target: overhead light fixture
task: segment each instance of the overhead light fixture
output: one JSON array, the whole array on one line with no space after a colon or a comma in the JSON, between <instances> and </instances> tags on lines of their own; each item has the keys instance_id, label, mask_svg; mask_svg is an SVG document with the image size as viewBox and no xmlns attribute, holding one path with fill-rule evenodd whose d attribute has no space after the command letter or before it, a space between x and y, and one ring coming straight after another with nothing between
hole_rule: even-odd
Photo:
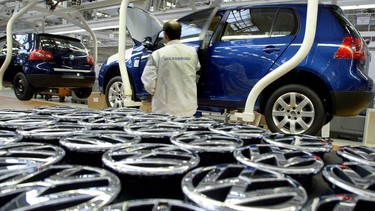
<instances>
[{"instance_id":1,"label":"overhead light fixture","mask_svg":"<svg viewBox=\"0 0 375 211\"><path fill-rule=\"evenodd\" d=\"M369 4L365 5L358 5L344 6L340 6L342 10L351 10L360 9L364 9L375 8L375 4Z\"/></svg>"},{"instance_id":2,"label":"overhead light fixture","mask_svg":"<svg viewBox=\"0 0 375 211\"><path fill-rule=\"evenodd\" d=\"M66 31L50 32L52 34L64 34L77 33L86 32L86 30L82 29L78 29L76 30ZM110 26L100 27L92 28L92 31L95 31L109 29L115 29L119 28L119 25L112 25L114 26Z\"/></svg>"}]
</instances>

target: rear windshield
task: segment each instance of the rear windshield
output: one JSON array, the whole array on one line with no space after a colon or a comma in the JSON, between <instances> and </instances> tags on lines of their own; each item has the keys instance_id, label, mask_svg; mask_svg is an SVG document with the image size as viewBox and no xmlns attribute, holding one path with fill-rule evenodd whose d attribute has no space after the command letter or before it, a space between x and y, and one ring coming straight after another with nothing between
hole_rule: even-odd
<instances>
[{"instance_id":1,"label":"rear windshield","mask_svg":"<svg viewBox=\"0 0 375 211\"><path fill-rule=\"evenodd\" d=\"M39 37L39 48L43 50L53 51L57 51L61 53L65 52L67 53L71 53L83 55L87 55L87 50L83 44L77 40L69 39L65 39L61 37L45 36L43 35Z\"/></svg>"},{"instance_id":2,"label":"rear windshield","mask_svg":"<svg viewBox=\"0 0 375 211\"><path fill-rule=\"evenodd\" d=\"M359 33L353 25L345 16L340 10L336 10L333 8L331 8L331 11L334 15L343 29L346 34L349 34L357 38L361 38L360 34Z\"/></svg>"}]
</instances>

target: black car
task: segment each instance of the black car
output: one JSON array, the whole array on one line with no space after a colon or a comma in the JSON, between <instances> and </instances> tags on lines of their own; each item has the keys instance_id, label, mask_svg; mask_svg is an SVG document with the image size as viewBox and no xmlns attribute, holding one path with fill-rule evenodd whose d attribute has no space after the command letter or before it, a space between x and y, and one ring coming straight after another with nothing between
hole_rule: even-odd
<instances>
[{"instance_id":1,"label":"black car","mask_svg":"<svg viewBox=\"0 0 375 211\"><path fill-rule=\"evenodd\" d=\"M22 34L13 34L13 47L12 58L10 63L4 74L4 84L13 85L16 97L20 100L30 100L35 93L42 91L47 88L68 88L72 90L78 98L87 98L91 93L93 85L95 81L94 62L93 58L89 55L88 51L81 41L77 39L65 36L40 33L24 33ZM3 65L7 52L6 36L0 39L0 65Z\"/></svg>"}]
</instances>

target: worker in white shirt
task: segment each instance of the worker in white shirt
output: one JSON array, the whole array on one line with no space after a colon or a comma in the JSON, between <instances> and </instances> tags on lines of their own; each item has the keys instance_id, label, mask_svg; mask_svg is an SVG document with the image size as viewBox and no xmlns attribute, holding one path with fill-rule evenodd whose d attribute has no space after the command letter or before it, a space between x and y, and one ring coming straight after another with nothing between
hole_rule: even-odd
<instances>
[{"instance_id":1,"label":"worker in white shirt","mask_svg":"<svg viewBox=\"0 0 375 211\"><path fill-rule=\"evenodd\" d=\"M192 116L196 113L197 107L197 85L196 87L197 72L200 68L200 64L198 58L195 48L186 45L180 42L181 30L181 24L176 21L168 21L163 25L164 37L164 42L166 45L162 48L155 51L151 54L145 67L141 78L146 91L152 95L152 112L155 113L167 114L179 117L187 117Z\"/></svg>"}]
</instances>

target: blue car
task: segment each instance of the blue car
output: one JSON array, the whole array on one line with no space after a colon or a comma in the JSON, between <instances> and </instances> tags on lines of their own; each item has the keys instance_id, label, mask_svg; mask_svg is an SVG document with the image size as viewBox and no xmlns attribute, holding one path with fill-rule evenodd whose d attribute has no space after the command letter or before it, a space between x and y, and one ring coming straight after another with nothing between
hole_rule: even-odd
<instances>
[{"instance_id":1,"label":"blue car","mask_svg":"<svg viewBox=\"0 0 375 211\"><path fill-rule=\"evenodd\" d=\"M269 5L243 6L217 9L211 8L195 12L179 19L183 26L181 41L196 48L202 64L201 75L198 84L198 106L221 108L232 110L243 110L250 90L260 79L290 59L300 48L305 31L307 4L267 4ZM369 106L374 98L373 81L368 76L370 57L366 43L338 6L320 4L315 41L309 54L299 65L287 74L271 84L262 92L256 103L256 110L265 116L268 128L273 132L296 134L315 134L335 116L349 116L356 115ZM154 50L163 46L161 27L162 23L156 19L152 24L148 13L135 8L128 8L128 30L134 41L134 47L126 51L126 65L133 92L133 101L145 100L149 98L140 79L148 57ZM112 107L123 107L122 85L117 56L113 55L105 61L100 70L98 80L101 91L106 95L107 104ZM151 29L148 35L146 29Z\"/></svg>"},{"instance_id":2,"label":"blue car","mask_svg":"<svg viewBox=\"0 0 375 211\"><path fill-rule=\"evenodd\" d=\"M93 58L89 54L85 46L77 39L64 36L41 33L40 34L32 33L13 34L13 49L11 62L5 71L3 80L5 85L13 86L16 97L20 100L30 100L35 93L43 91L48 88L69 88L80 98L86 98L91 94L95 79L95 75ZM0 38L0 67L3 63L7 54L6 37Z\"/></svg>"}]
</instances>

